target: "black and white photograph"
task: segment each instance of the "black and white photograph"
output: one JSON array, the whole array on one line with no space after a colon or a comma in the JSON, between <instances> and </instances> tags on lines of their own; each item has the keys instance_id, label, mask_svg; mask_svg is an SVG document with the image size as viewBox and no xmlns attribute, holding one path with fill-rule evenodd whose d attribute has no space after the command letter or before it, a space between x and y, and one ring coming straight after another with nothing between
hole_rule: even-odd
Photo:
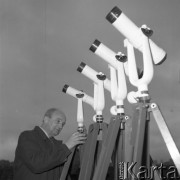
<instances>
[{"instance_id":1,"label":"black and white photograph","mask_svg":"<svg viewBox=\"0 0 180 180\"><path fill-rule=\"evenodd\" d=\"M174 0L27 0L0 0L0 180L126 180L145 179L159 180L180 179L180 45L180 0Z\"/></svg>"}]
</instances>

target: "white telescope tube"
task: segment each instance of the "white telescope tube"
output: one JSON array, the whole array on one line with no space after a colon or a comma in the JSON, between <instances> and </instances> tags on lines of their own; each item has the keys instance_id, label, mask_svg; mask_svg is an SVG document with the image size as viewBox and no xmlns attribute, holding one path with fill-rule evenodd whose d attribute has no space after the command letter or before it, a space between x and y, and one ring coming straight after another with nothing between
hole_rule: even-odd
<instances>
[{"instance_id":1,"label":"white telescope tube","mask_svg":"<svg viewBox=\"0 0 180 180\"><path fill-rule=\"evenodd\" d=\"M116 100L118 105L121 104L123 104L123 100L126 98L127 92L127 88L125 75L123 63L122 63L118 61L117 62L117 71L118 87L117 94L117 98Z\"/></svg>"},{"instance_id":2,"label":"white telescope tube","mask_svg":"<svg viewBox=\"0 0 180 180\"><path fill-rule=\"evenodd\" d=\"M108 14L106 17L107 20L119 31L125 36L133 46L142 52L143 50L143 46L142 33L138 27L117 7L114 7ZM166 53L163 49L159 47L151 40L150 41L150 45L152 53L153 60L155 65L161 64L166 58Z\"/></svg>"},{"instance_id":3,"label":"white telescope tube","mask_svg":"<svg viewBox=\"0 0 180 180\"><path fill-rule=\"evenodd\" d=\"M97 103L96 109L97 115L102 115L102 112L104 108L105 104L104 88L104 85L103 80L102 80L98 78L96 79L98 79L97 88L97 95L98 93L97 100L98 98Z\"/></svg>"},{"instance_id":4,"label":"white telescope tube","mask_svg":"<svg viewBox=\"0 0 180 180\"><path fill-rule=\"evenodd\" d=\"M94 111L98 110L97 109L98 101L98 85L95 83L93 83L94 87Z\"/></svg>"},{"instance_id":5,"label":"white telescope tube","mask_svg":"<svg viewBox=\"0 0 180 180\"><path fill-rule=\"evenodd\" d=\"M130 82L133 86L137 86L137 81L139 80L137 70L136 62L135 58L134 49L133 45L126 39L124 41L124 45L127 49L128 61L128 74Z\"/></svg>"},{"instance_id":6,"label":"white telescope tube","mask_svg":"<svg viewBox=\"0 0 180 180\"><path fill-rule=\"evenodd\" d=\"M153 67L153 63L150 46L149 39L146 35L143 34L143 60L144 70L142 78L139 79L138 77L138 73L137 71L135 58L134 49L133 45L126 39L124 42L124 46L127 47L128 61L129 79L132 85L136 86L138 88L138 92L136 94L131 92L131 93L128 94L128 100L132 103L133 103L132 99L134 99L130 96L134 96L134 98L142 97L144 96L148 96L148 86L151 81L153 77L154 71Z\"/></svg>"},{"instance_id":7,"label":"white telescope tube","mask_svg":"<svg viewBox=\"0 0 180 180\"><path fill-rule=\"evenodd\" d=\"M68 94L77 99L77 96L75 95L80 94L84 94L83 99L82 97L83 102L84 102L92 106L93 108L94 106L94 99L90 96L83 92L71 87L70 86L66 84L66 86L65 84L62 91L67 94Z\"/></svg>"},{"instance_id":8,"label":"white telescope tube","mask_svg":"<svg viewBox=\"0 0 180 180\"><path fill-rule=\"evenodd\" d=\"M122 63L121 62L117 62L117 73L116 75L116 71L114 67L110 66L111 83L111 95L112 99L116 102L116 106L111 107L111 114L116 115L118 113L124 113L124 102L123 102L127 95L127 89L125 76L124 67Z\"/></svg>"},{"instance_id":9,"label":"white telescope tube","mask_svg":"<svg viewBox=\"0 0 180 180\"><path fill-rule=\"evenodd\" d=\"M82 61L77 69L77 71L78 71L90 79L97 84L98 82L97 76L95 76L99 73L93 69L89 66L87 65L83 62ZM110 93L111 88L111 84L110 80L106 78L104 81L104 85L105 89L107 89Z\"/></svg>"},{"instance_id":10,"label":"white telescope tube","mask_svg":"<svg viewBox=\"0 0 180 180\"><path fill-rule=\"evenodd\" d=\"M101 72L97 74L97 83L94 83L94 110L96 111L96 115L93 118L94 121L97 122L102 122L103 120L102 112L104 108L105 104L104 88L104 83L103 81L105 80L106 76L102 73Z\"/></svg>"},{"instance_id":11,"label":"white telescope tube","mask_svg":"<svg viewBox=\"0 0 180 180\"><path fill-rule=\"evenodd\" d=\"M112 106L110 110L111 114L116 115L119 113L124 113L124 105L123 101L126 97L127 93L127 90L123 91L122 90L120 86L122 78L121 80L121 77L118 81L118 79L120 75L120 73L116 74L116 70L115 68L109 65L110 70L111 82L111 96L112 100L116 102L116 106ZM119 71L119 70L117 71L118 73Z\"/></svg>"},{"instance_id":12,"label":"white telescope tube","mask_svg":"<svg viewBox=\"0 0 180 180\"><path fill-rule=\"evenodd\" d=\"M112 100L116 102L117 95L117 91L118 87L117 80L116 69L110 65L109 64L110 72L111 85L112 83L111 88L111 96Z\"/></svg>"},{"instance_id":13,"label":"white telescope tube","mask_svg":"<svg viewBox=\"0 0 180 180\"><path fill-rule=\"evenodd\" d=\"M118 54L113 51L108 47L102 43L98 40L96 39L93 43L89 49L91 51L100 57L104 60L111 66L115 68L117 71L117 67L120 66L122 67L123 64L125 70L127 71L126 74L128 74L127 67L126 58L127 58L123 53L119 53L123 55L122 56L121 60L117 60L116 56L120 56L118 52Z\"/></svg>"},{"instance_id":14,"label":"white telescope tube","mask_svg":"<svg viewBox=\"0 0 180 180\"><path fill-rule=\"evenodd\" d=\"M102 43L98 40L96 39L93 43L89 49L94 53L100 57L113 67L116 69L117 67L117 60L115 56L116 56L116 53Z\"/></svg>"},{"instance_id":15,"label":"white telescope tube","mask_svg":"<svg viewBox=\"0 0 180 180\"><path fill-rule=\"evenodd\" d=\"M111 80L111 93L112 101L113 99L116 103L116 107L119 107L116 109L117 113L124 113L123 102L123 101L126 97L127 93L127 89L125 75L125 70L124 63L126 59L126 57L123 53L117 54L110 49L99 41L99 40L96 39L92 45L91 44L90 50L97 55L107 62L109 64ZM114 114L115 114L115 107L112 107L111 109L111 113ZM117 73L116 75L116 71L117 69Z\"/></svg>"},{"instance_id":16,"label":"white telescope tube","mask_svg":"<svg viewBox=\"0 0 180 180\"><path fill-rule=\"evenodd\" d=\"M82 92L81 94L77 94L76 96L78 100L77 107L77 119L78 127L78 131L82 132L83 130L84 123L83 125L84 121L83 108L83 99L84 95Z\"/></svg>"}]
</instances>

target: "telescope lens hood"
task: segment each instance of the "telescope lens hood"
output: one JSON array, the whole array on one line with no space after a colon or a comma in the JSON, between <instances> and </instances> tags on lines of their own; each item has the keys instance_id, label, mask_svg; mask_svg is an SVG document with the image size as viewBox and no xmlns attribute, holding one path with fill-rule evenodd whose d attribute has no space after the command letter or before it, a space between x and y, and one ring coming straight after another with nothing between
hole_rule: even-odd
<instances>
[{"instance_id":1,"label":"telescope lens hood","mask_svg":"<svg viewBox=\"0 0 180 180\"><path fill-rule=\"evenodd\" d=\"M97 49L98 47L101 43L100 41L96 39L89 49L90 50L94 53Z\"/></svg>"},{"instance_id":2,"label":"telescope lens hood","mask_svg":"<svg viewBox=\"0 0 180 180\"><path fill-rule=\"evenodd\" d=\"M62 90L62 92L66 93L68 88L69 88L69 85L65 84Z\"/></svg>"},{"instance_id":3,"label":"telescope lens hood","mask_svg":"<svg viewBox=\"0 0 180 180\"><path fill-rule=\"evenodd\" d=\"M115 22L117 18L121 15L122 12L116 5L108 14L106 17L106 18L111 24Z\"/></svg>"},{"instance_id":4,"label":"telescope lens hood","mask_svg":"<svg viewBox=\"0 0 180 180\"><path fill-rule=\"evenodd\" d=\"M77 71L79 71L81 73L86 65L84 62L81 62L81 63L77 69Z\"/></svg>"}]
</instances>

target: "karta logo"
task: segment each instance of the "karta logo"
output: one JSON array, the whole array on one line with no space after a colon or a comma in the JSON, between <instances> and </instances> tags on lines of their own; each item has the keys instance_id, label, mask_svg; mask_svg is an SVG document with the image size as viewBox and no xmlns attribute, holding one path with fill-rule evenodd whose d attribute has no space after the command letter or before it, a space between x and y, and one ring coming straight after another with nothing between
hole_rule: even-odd
<instances>
[{"instance_id":1,"label":"karta logo","mask_svg":"<svg viewBox=\"0 0 180 180\"><path fill-rule=\"evenodd\" d=\"M149 180L153 180L155 176L159 176L159 179L165 180L174 179L180 179L180 177L178 174L177 170L175 166L166 166L161 163L160 166L154 166L154 165L149 167L143 166L138 167L137 162L131 162L133 163L125 162L120 162L119 165L119 180L126 180L129 178L130 178L134 180L143 179Z\"/></svg>"}]
</instances>

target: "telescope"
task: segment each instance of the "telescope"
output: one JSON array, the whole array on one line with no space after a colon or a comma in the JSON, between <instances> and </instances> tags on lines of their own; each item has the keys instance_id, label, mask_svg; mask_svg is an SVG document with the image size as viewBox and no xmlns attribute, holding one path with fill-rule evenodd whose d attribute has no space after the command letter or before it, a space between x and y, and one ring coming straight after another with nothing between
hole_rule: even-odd
<instances>
[{"instance_id":1,"label":"telescope","mask_svg":"<svg viewBox=\"0 0 180 180\"><path fill-rule=\"evenodd\" d=\"M93 118L94 121L100 123L104 122L103 121L103 117L102 112L104 108L105 104L104 89L104 81L106 78L106 76L102 73L100 72L96 75L97 79L97 83L94 82L94 110L96 111L96 115Z\"/></svg>"},{"instance_id":2,"label":"telescope","mask_svg":"<svg viewBox=\"0 0 180 180\"><path fill-rule=\"evenodd\" d=\"M94 83L94 98L93 98L82 91L76 90L78 89L73 88L66 84L64 86L62 90L62 92L63 92L70 95L75 98L78 99L78 108L77 113L78 111L77 117L78 115L77 120L78 118L80 122L82 120L83 115L81 110L79 109L82 109L81 104L83 102L84 102L92 106L92 108L96 111L96 115L93 117L93 121L96 122L98 118L101 122L102 120L102 111L104 108L105 103L104 96L104 85L103 81L105 80L106 76L100 73L98 73L97 76L97 83ZM79 101L81 100L82 102Z\"/></svg>"},{"instance_id":3,"label":"telescope","mask_svg":"<svg viewBox=\"0 0 180 180\"><path fill-rule=\"evenodd\" d=\"M84 131L84 127L83 129L84 125L84 120L83 105L83 99L84 95L82 92L78 94L76 94L77 100L78 98L77 109L77 118L78 128L78 132L83 133Z\"/></svg>"},{"instance_id":4,"label":"telescope","mask_svg":"<svg viewBox=\"0 0 180 180\"><path fill-rule=\"evenodd\" d=\"M119 54L117 54L113 51L98 40L96 39L90 47L89 50L91 51L103 59L110 65L116 69L117 69L117 60L121 62L124 62L125 63L127 58L123 53Z\"/></svg>"},{"instance_id":5,"label":"telescope","mask_svg":"<svg viewBox=\"0 0 180 180\"><path fill-rule=\"evenodd\" d=\"M62 92L66 93L74 97L78 100L77 107L77 114L78 132L83 133L84 131L84 121L83 106L83 101L91 105L92 107L93 101L92 97L91 97L87 95L82 91L79 91L73 88L66 84L66 86L65 84L62 90Z\"/></svg>"},{"instance_id":6,"label":"telescope","mask_svg":"<svg viewBox=\"0 0 180 180\"><path fill-rule=\"evenodd\" d=\"M142 52L143 50L142 43L143 45L142 38L142 31L126 16L116 5L108 14L106 17L106 18L118 31L122 33L124 37L128 39L131 44L137 49ZM152 53L153 61L155 65L158 65L165 61L167 55L165 51L161 48L156 45L152 40L149 40Z\"/></svg>"},{"instance_id":7,"label":"telescope","mask_svg":"<svg viewBox=\"0 0 180 180\"><path fill-rule=\"evenodd\" d=\"M83 94L84 95L82 99L83 101L84 102L92 106L93 108L94 106L94 99L90 96L83 92L69 86L70 85L65 84L62 90L62 92L63 92L72 96L73 97L77 99L77 97L78 99L77 94Z\"/></svg>"},{"instance_id":8,"label":"telescope","mask_svg":"<svg viewBox=\"0 0 180 180\"><path fill-rule=\"evenodd\" d=\"M97 77L97 75L98 73L93 69L87 65L83 62L82 61L80 65L77 69L77 71L78 71L86 76L91 79L94 83L94 100L95 104L94 105L94 110L96 106L96 101L103 101L101 100L96 100L99 98L97 97L96 97L98 93L97 94L96 87L99 81ZM117 100L117 91L118 87L117 87L116 70L112 67L110 66L111 81L106 78L103 82L104 87L111 93L112 100L116 102ZM111 113L115 115L115 110L111 110ZM100 95L103 93L99 93ZM119 94L120 96L120 93Z\"/></svg>"},{"instance_id":9,"label":"telescope","mask_svg":"<svg viewBox=\"0 0 180 180\"><path fill-rule=\"evenodd\" d=\"M90 79L97 84L98 82L97 76L98 72L93 69L89 66L87 65L83 62L81 62L77 69L77 71L81 73ZM111 84L110 80L106 78L104 81L104 85L105 89L107 89L109 92L111 89Z\"/></svg>"},{"instance_id":10,"label":"telescope","mask_svg":"<svg viewBox=\"0 0 180 180\"><path fill-rule=\"evenodd\" d=\"M150 99L148 91L148 86L150 83L152 79L154 74L153 63L152 55L150 47L150 43L149 38L152 34L152 30L146 27L147 26L143 26L142 25L141 30L143 34L142 40L143 44L143 68L144 66L143 74L141 78L138 77L138 72L137 72L135 56L134 52L134 48L132 44L126 38L124 41L124 46L127 47L128 61L129 79L132 85L136 86L138 89L138 91L136 92L130 92L127 97L129 102L132 103L137 103L138 100L142 99L147 101Z\"/></svg>"},{"instance_id":11,"label":"telescope","mask_svg":"<svg viewBox=\"0 0 180 180\"><path fill-rule=\"evenodd\" d=\"M98 40L96 39L89 49L94 53L100 57L104 60L109 64L111 80L111 96L112 100L116 102L116 107L117 113L124 113L124 110L123 101L126 97L127 93L127 88L126 84L125 75L125 71L128 71L125 64L127 64L126 61L127 57L122 53L121 52L117 53L117 54ZM115 105L112 110L111 108L111 113L115 115ZM127 72L126 72L127 75L129 73ZM117 74L116 72L117 69Z\"/></svg>"}]
</instances>

